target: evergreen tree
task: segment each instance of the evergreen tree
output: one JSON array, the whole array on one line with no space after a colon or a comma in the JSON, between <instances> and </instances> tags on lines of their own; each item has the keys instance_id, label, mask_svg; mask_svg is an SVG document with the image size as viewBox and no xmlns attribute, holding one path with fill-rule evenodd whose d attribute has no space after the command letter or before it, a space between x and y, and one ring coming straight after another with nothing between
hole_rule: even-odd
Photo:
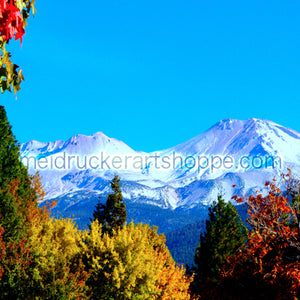
<instances>
[{"instance_id":1,"label":"evergreen tree","mask_svg":"<svg viewBox=\"0 0 300 300\"><path fill-rule=\"evenodd\" d=\"M26 210L29 202L35 202L36 200L35 192L31 185L31 181L26 168L20 160L20 151L19 146L12 132L11 127L8 121L4 107L0 105L0 224L4 229L3 240L18 241L21 237L25 230Z\"/></svg>"},{"instance_id":2,"label":"evergreen tree","mask_svg":"<svg viewBox=\"0 0 300 300\"><path fill-rule=\"evenodd\" d=\"M102 224L102 232L111 234L113 229L117 229L123 226L126 221L127 217L126 207L123 198L120 188L120 179L116 174L111 183L111 187L114 192L109 194L107 199L106 204L103 204L99 201L93 213L93 217L90 221L98 220L99 223Z\"/></svg>"},{"instance_id":3,"label":"evergreen tree","mask_svg":"<svg viewBox=\"0 0 300 300\"><path fill-rule=\"evenodd\" d=\"M201 290L201 286L210 282L214 284L214 285L219 282L221 271L228 261L228 259L236 254L238 250L244 247L247 235L247 229L243 224L234 206L230 202L226 203L220 195L218 198L218 202L214 202L212 206L209 209L209 220L206 221L206 232L200 235L200 243L196 251L194 260L196 265L195 270L194 288L197 293Z\"/></svg>"}]
</instances>

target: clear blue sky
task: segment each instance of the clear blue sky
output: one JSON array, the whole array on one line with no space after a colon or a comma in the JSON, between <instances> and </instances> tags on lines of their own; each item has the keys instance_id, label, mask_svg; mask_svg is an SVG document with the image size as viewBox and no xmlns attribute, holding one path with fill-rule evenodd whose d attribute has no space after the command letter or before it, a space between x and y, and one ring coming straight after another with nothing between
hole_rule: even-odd
<instances>
[{"instance_id":1,"label":"clear blue sky","mask_svg":"<svg viewBox=\"0 0 300 300\"><path fill-rule=\"evenodd\" d=\"M16 137L21 143L33 139L44 141L66 139L75 134L90 134L99 131L123 141L136 150L153 151L170 147L185 141L204 131L221 119L229 118L246 119L253 117L269 119L300 132L300 0L270 1L206 1L196 0L182 1L170 0L86 1L36 0L37 14L30 19L21 49L18 41L10 43L9 48L13 55L13 61L21 66L26 79L16 101L14 95L8 93L0 96L1 104L5 106Z\"/></svg>"}]
</instances>

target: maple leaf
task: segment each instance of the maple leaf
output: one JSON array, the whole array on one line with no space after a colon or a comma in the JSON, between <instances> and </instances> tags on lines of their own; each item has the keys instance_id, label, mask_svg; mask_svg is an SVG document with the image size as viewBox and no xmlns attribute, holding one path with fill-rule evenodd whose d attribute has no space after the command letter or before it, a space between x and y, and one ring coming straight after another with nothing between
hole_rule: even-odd
<instances>
[{"instance_id":1,"label":"maple leaf","mask_svg":"<svg viewBox=\"0 0 300 300\"><path fill-rule=\"evenodd\" d=\"M21 13L17 6L15 6L14 1L2 0L0 3L0 34L2 38L3 41L7 41L7 42L15 36L15 40L20 39L22 44L22 36L25 34L23 18L22 19Z\"/></svg>"}]
</instances>

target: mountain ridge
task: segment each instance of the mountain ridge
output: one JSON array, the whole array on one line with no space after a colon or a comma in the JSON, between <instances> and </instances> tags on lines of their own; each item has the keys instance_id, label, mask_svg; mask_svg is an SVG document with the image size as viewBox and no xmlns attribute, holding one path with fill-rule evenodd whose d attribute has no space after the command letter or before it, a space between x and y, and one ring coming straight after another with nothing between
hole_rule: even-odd
<instances>
[{"instance_id":1,"label":"mountain ridge","mask_svg":"<svg viewBox=\"0 0 300 300\"><path fill-rule=\"evenodd\" d=\"M44 143L32 140L21 145L21 157L26 158L32 157L38 161L42 159L63 160L63 156L76 156L78 161L86 159L95 156L94 161L102 156L119 156L121 160L131 155L131 164L134 158L141 161L138 168L107 168L104 163L102 168L82 168L72 165L68 169L58 168L54 169L48 168L39 169L46 192L46 199L60 198L64 196L83 191L88 191L99 195L104 192L100 187L108 183L117 172L122 180L127 182L123 189L124 197L132 201L137 201L165 208L174 209L182 207L186 209L191 209L199 204L209 205L220 193L228 199L237 192L245 196L251 194L253 190L263 188L263 182L279 175L288 167L300 168L300 134L292 129L284 127L272 121L254 118L245 120L227 119L218 122L204 132L189 140L176 146L163 150L148 153L134 150L123 142L107 136L103 132L98 132L90 136L84 135L74 135L66 141L61 140L52 142ZM258 168L252 165L247 168L242 167L240 160L244 156L244 166L247 159L256 158L256 164L265 156L269 156L270 161L266 163L265 168ZM232 159L234 163L230 169L217 167L210 159L215 158L215 163L224 162L226 157ZM211 164L206 168L200 164L192 168L192 162L199 163L199 157ZM238 191L232 188L232 185L237 183L241 185ZM33 174L36 169L29 163L29 171ZM169 168L163 168L164 164L163 158L170 164ZM276 166L271 160L277 157ZM160 163L156 165L155 154ZM176 155L180 157L175 161Z\"/></svg>"}]
</instances>

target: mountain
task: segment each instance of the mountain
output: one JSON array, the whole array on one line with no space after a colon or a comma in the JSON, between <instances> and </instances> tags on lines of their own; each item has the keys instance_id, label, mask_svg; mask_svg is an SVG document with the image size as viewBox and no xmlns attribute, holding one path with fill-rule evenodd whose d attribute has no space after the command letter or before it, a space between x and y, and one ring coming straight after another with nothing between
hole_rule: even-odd
<instances>
[{"instance_id":1,"label":"mountain","mask_svg":"<svg viewBox=\"0 0 300 300\"><path fill-rule=\"evenodd\" d=\"M33 140L21 145L21 160L28 166L29 172L33 173L37 171L41 174L46 193L46 200L58 199L58 210L62 215L73 214L81 222L85 222L92 213L93 207L98 196L105 198L109 191L109 182L116 172L121 178L121 188L128 205L155 208L164 209L185 215L186 220L178 223L172 217L173 227L165 226L164 220L157 220L166 229L175 229L195 221L196 216L194 212L206 216L201 211L221 194L228 200L235 194L247 196L259 189L263 189L265 181L277 177L289 167L296 171L300 170L300 134L294 130L286 128L271 121L258 119L240 120L227 119L219 122L206 131L186 142L168 149L149 153L136 151L117 139L110 138L100 132L91 136L79 135L72 136L69 140L44 143ZM145 214L139 214L135 209L135 215L141 222L146 218Z\"/></svg>"}]
</instances>

